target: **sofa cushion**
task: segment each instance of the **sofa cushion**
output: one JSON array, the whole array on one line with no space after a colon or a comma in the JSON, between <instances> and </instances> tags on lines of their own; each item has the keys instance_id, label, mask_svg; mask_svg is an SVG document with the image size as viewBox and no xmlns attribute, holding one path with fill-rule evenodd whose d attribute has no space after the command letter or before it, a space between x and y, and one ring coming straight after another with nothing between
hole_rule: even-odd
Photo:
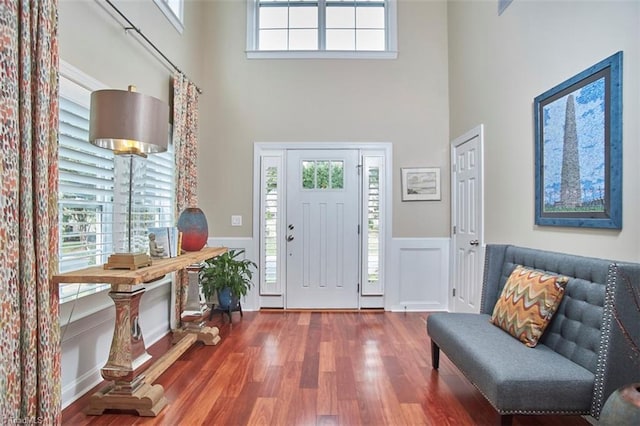
<instances>
[{"instance_id":1,"label":"sofa cushion","mask_svg":"<svg viewBox=\"0 0 640 426\"><path fill-rule=\"evenodd\" d=\"M595 376L592 372L564 357L542 343L531 349L514 340L512 336L490 323L488 314L435 313L430 315L427 320L428 334L444 353L486 397L498 411L504 414L524 412L523 407L531 414L538 412L554 412L558 411L575 413L588 412L590 408Z\"/></svg>"},{"instance_id":2,"label":"sofa cushion","mask_svg":"<svg viewBox=\"0 0 640 426\"><path fill-rule=\"evenodd\" d=\"M568 281L567 277L562 277L531 269L518 265L513 271L509 277L495 306L490 321L530 347L535 347L558 307L562 299L565 287Z\"/></svg>"}]
</instances>

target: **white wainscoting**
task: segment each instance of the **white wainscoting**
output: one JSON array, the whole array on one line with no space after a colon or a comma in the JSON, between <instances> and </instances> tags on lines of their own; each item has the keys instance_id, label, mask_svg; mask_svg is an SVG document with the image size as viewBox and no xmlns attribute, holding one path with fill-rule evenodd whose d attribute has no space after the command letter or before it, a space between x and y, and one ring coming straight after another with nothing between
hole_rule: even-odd
<instances>
[{"instance_id":1,"label":"white wainscoting","mask_svg":"<svg viewBox=\"0 0 640 426\"><path fill-rule=\"evenodd\" d=\"M385 309L393 311L448 311L449 267L450 238L393 238L388 257L385 298Z\"/></svg>"},{"instance_id":2,"label":"white wainscoting","mask_svg":"<svg viewBox=\"0 0 640 426\"><path fill-rule=\"evenodd\" d=\"M450 238L393 238L388 250L385 281L384 308L391 311L447 311L449 298ZM208 246L223 246L232 249L245 249L245 257L257 261L258 257L253 238L209 238ZM243 310L248 311L259 310L261 306L257 283L258 275L254 276L254 285L252 289L242 301ZM374 306L382 306L378 301Z\"/></svg>"},{"instance_id":3,"label":"white wainscoting","mask_svg":"<svg viewBox=\"0 0 640 426\"><path fill-rule=\"evenodd\" d=\"M61 305L60 321L62 338L61 357L62 407L65 408L103 380L99 372L107 361L113 335L115 308L107 290L99 293L73 301ZM171 275L149 285L140 302L140 323L147 348L169 332L169 324L172 282Z\"/></svg>"}]
</instances>

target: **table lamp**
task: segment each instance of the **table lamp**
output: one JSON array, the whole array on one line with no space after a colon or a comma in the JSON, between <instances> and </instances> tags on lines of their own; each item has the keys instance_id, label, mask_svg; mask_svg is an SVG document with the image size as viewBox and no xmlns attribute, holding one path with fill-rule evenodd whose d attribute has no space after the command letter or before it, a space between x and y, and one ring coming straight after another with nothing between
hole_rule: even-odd
<instances>
[{"instance_id":1,"label":"table lamp","mask_svg":"<svg viewBox=\"0 0 640 426\"><path fill-rule=\"evenodd\" d=\"M114 229L117 236L114 242L115 251L104 266L105 269L134 269L151 264L151 259L146 252L148 245L145 227L135 225L140 218L134 210L136 205L142 205L144 193L142 187L147 155L166 151L168 142L169 109L167 104L153 97L136 92L134 86L129 86L129 90L100 90L92 92L91 97L89 141L94 145L111 150L115 153L114 164L115 179L114 186L114 227L123 229ZM125 215L124 221L115 220L118 215Z\"/></svg>"}]
</instances>

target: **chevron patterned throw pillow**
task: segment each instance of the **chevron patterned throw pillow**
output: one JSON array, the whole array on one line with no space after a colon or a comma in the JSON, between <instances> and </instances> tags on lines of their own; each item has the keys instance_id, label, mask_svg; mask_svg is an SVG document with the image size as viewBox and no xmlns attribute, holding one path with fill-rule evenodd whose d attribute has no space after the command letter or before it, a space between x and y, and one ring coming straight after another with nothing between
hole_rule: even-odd
<instances>
[{"instance_id":1,"label":"chevron patterned throw pillow","mask_svg":"<svg viewBox=\"0 0 640 426\"><path fill-rule=\"evenodd\" d=\"M531 269L518 265L510 275L494 308L491 321L495 325L506 331L529 347L535 347L559 305L562 299L568 281L568 277L562 277Z\"/></svg>"}]
</instances>

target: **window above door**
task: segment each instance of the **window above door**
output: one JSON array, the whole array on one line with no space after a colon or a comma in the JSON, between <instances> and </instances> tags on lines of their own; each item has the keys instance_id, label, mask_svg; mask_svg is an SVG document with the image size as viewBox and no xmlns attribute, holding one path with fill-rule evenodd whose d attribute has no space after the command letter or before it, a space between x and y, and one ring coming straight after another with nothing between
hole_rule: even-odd
<instances>
[{"instance_id":1,"label":"window above door","mask_svg":"<svg viewBox=\"0 0 640 426\"><path fill-rule=\"evenodd\" d=\"M397 55L396 0L247 0L247 58L316 58L395 59Z\"/></svg>"}]
</instances>

